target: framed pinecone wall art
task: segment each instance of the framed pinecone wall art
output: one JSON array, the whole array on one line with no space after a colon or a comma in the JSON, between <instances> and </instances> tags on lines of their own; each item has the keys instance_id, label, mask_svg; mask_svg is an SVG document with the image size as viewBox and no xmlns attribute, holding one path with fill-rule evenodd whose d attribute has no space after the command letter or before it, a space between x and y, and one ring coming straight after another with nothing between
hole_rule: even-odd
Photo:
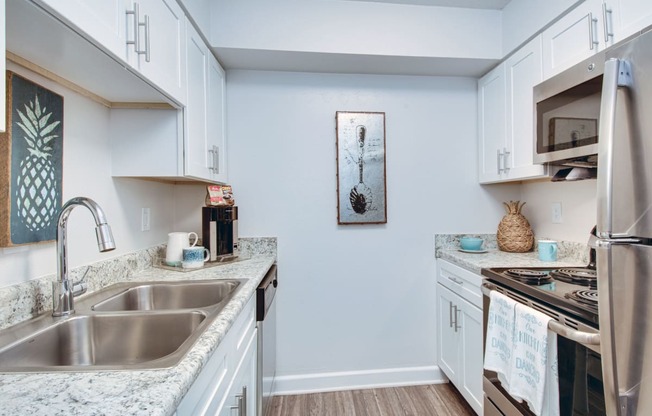
<instances>
[{"instance_id":1,"label":"framed pinecone wall art","mask_svg":"<svg viewBox=\"0 0 652 416\"><path fill-rule=\"evenodd\" d=\"M62 200L63 119L63 97L12 72L7 70L7 131L0 134L0 182L2 186L2 192L0 196L0 247L6 247L56 240L56 223Z\"/></svg>"}]
</instances>

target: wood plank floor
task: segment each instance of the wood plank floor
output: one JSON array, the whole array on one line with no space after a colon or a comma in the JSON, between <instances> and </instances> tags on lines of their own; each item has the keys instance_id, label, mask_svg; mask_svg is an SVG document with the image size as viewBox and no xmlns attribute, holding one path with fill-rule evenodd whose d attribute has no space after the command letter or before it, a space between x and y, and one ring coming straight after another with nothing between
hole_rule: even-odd
<instances>
[{"instance_id":1,"label":"wood plank floor","mask_svg":"<svg viewBox=\"0 0 652 416\"><path fill-rule=\"evenodd\" d=\"M385 388L319 393L273 397L272 404L266 416L468 416L475 416L474 412L454 387L449 384Z\"/></svg>"}]
</instances>

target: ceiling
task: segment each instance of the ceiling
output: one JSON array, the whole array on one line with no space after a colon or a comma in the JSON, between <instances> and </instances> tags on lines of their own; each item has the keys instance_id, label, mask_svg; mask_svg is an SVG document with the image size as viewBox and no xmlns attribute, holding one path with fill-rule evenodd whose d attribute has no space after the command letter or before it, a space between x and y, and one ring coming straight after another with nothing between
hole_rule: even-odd
<instances>
[{"instance_id":1,"label":"ceiling","mask_svg":"<svg viewBox=\"0 0 652 416\"><path fill-rule=\"evenodd\" d=\"M362 1L399 4L430 6L452 7L484 9L502 10L504 6L508 4L511 0L349 0L352 1Z\"/></svg>"}]
</instances>

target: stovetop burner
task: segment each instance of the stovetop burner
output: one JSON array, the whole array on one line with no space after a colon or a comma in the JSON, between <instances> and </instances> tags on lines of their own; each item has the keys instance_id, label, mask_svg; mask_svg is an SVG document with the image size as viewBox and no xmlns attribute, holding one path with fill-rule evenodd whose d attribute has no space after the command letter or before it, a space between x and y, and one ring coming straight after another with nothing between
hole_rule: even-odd
<instances>
[{"instance_id":1,"label":"stovetop burner","mask_svg":"<svg viewBox=\"0 0 652 416\"><path fill-rule=\"evenodd\" d=\"M551 275L554 279L570 283L586 286L588 286L593 289L597 288L597 274L595 270L584 268L563 268L552 271Z\"/></svg>"},{"instance_id":2,"label":"stovetop burner","mask_svg":"<svg viewBox=\"0 0 652 416\"><path fill-rule=\"evenodd\" d=\"M583 304L597 309L598 301L598 291L591 289L585 289L583 290L575 290L569 293L566 293L565 296L567 298Z\"/></svg>"},{"instance_id":3,"label":"stovetop burner","mask_svg":"<svg viewBox=\"0 0 652 416\"><path fill-rule=\"evenodd\" d=\"M535 270L525 269L507 269L504 273L510 277L523 283L530 285L541 285L552 282L552 279L548 271Z\"/></svg>"}]
</instances>

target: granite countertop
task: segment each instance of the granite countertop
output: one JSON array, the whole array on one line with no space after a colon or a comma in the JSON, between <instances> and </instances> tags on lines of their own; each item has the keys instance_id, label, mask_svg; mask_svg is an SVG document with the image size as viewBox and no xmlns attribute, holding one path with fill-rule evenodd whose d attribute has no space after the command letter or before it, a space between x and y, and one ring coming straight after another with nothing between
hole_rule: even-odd
<instances>
[{"instance_id":1,"label":"granite countertop","mask_svg":"<svg viewBox=\"0 0 652 416\"><path fill-rule=\"evenodd\" d=\"M585 267L588 263L588 250L586 244L558 241L558 261L552 262L544 262L539 260L536 250L524 253L512 253L501 251L497 247L495 235L469 234L437 234L435 238L435 257L448 261L475 273L481 274L481 268L506 267L550 267L554 268L565 267ZM487 249L487 253L471 253L459 251L459 239L464 235L483 238L485 242L483 248Z\"/></svg>"},{"instance_id":2,"label":"granite countertop","mask_svg":"<svg viewBox=\"0 0 652 416\"><path fill-rule=\"evenodd\" d=\"M266 273L275 261L275 255L258 255L249 259L196 271L183 273L150 267L130 277L128 281L224 279L243 279L247 280L207 329L198 339L178 365L167 369L127 371L29 373L0 374L0 415L56 414L77 415L169 415L174 413L178 405L209 358L236 319Z\"/></svg>"}]
</instances>

